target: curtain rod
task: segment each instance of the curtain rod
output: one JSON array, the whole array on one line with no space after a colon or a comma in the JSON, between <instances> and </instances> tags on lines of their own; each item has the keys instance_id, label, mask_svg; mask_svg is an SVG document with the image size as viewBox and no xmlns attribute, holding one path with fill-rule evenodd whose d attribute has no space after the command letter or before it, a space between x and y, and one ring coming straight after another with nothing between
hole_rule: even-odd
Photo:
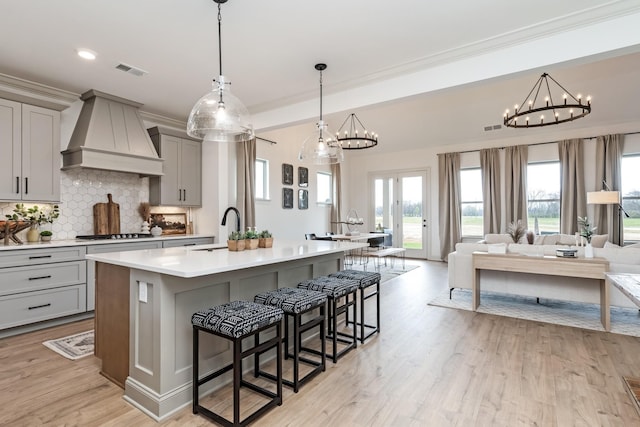
<instances>
[{"instance_id":1,"label":"curtain rod","mask_svg":"<svg viewBox=\"0 0 640 427\"><path fill-rule=\"evenodd\" d=\"M554 144L558 142L559 141L550 141L548 142L543 142L528 144L523 144L521 145L532 146ZM480 152L480 149L475 149L473 150L460 151L456 153L462 154L467 153ZM628 135L640 134L640 130L636 132L632 132L620 134L625 136ZM594 136L592 137L586 137L580 139L587 140L595 139L599 136ZM501 150L507 148L505 147L490 147L492 148L496 148ZM444 153L438 153L440 154L444 154L455 153L457 152L448 152Z\"/></svg>"},{"instance_id":2,"label":"curtain rod","mask_svg":"<svg viewBox=\"0 0 640 427\"><path fill-rule=\"evenodd\" d=\"M261 140L269 143L273 145L274 144L278 144L276 143L278 142L274 141L257 136L255 137L257 140Z\"/></svg>"}]
</instances>

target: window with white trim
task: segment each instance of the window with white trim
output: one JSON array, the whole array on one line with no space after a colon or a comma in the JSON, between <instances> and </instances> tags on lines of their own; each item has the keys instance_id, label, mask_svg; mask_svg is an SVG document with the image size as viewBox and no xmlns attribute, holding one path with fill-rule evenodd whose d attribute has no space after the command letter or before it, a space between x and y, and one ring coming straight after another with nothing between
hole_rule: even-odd
<instances>
[{"instance_id":1,"label":"window with white trim","mask_svg":"<svg viewBox=\"0 0 640 427\"><path fill-rule=\"evenodd\" d=\"M622 157L621 168L621 182L622 206L629 216L628 218L622 213L623 223L623 234L625 242L634 242L640 241L640 154L634 154L632 155L626 155Z\"/></svg>"},{"instance_id":2,"label":"window with white trim","mask_svg":"<svg viewBox=\"0 0 640 427\"><path fill-rule=\"evenodd\" d=\"M332 184L332 174L325 172L317 172L316 176L317 178L317 192L316 190L317 198L317 203L326 204L332 204L332 198L333 193Z\"/></svg>"},{"instance_id":3,"label":"window with white trim","mask_svg":"<svg viewBox=\"0 0 640 427\"><path fill-rule=\"evenodd\" d=\"M463 237L481 237L484 235L483 230L483 206L482 189L481 168L460 169L461 203L461 233Z\"/></svg>"},{"instance_id":4,"label":"window with white trim","mask_svg":"<svg viewBox=\"0 0 640 427\"><path fill-rule=\"evenodd\" d=\"M529 163L527 167L527 188L528 210L528 221L527 228L534 231L537 234L552 234L560 232L560 189L561 185L560 174L560 161L551 162Z\"/></svg>"},{"instance_id":5,"label":"window with white trim","mask_svg":"<svg viewBox=\"0 0 640 427\"><path fill-rule=\"evenodd\" d=\"M269 200L269 164L268 160L262 159L256 159L255 164L255 199L262 200Z\"/></svg>"}]
</instances>

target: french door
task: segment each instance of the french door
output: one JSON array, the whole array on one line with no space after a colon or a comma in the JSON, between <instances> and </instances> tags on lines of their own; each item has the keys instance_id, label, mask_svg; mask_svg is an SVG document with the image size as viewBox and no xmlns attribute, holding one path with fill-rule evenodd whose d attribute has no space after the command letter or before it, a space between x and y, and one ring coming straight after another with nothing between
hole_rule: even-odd
<instances>
[{"instance_id":1,"label":"french door","mask_svg":"<svg viewBox=\"0 0 640 427\"><path fill-rule=\"evenodd\" d=\"M412 171L371 173L370 177L371 193L369 216L369 220L376 228L380 228L391 234L391 239L385 239L385 245L406 248L406 257L427 259L428 253L428 224L426 215L428 211L427 203L428 175L426 170Z\"/></svg>"}]
</instances>

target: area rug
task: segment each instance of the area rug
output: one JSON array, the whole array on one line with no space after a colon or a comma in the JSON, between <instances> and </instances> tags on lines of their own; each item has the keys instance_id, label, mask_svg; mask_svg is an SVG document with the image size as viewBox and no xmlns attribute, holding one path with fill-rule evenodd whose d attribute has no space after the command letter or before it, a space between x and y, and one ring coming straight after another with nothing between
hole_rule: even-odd
<instances>
[{"instance_id":1,"label":"area rug","mask_svg":"<svg viewBox=\"0 0 640 427\"><path fill-rule=\"evenodd\" d=\"M45 346L59 354L69 359L74 360L93 354L94 350L94 330L89 331L53 340L42 342Z\"/></svg>"},{"instance_id":2,"label":"area rug","mask_svg":"<svg viewBox=\"0 0 640 427\"><path fill-rule=\"evenodd\" d=\"M631 398L634 405L640 415L640 378L624 377L623 375L623 380L626 386L626 389Z\"/></svg>"},{"instance_id":3,"label":"area rug","mask_svg":"<svg viewBox=\"0 0 640 427\"><path fill-rule=\"evenodd\" d=\"M477 311L484 313L581 328L600 331L604 331L600 318L600 305L580 303L540 298L540 303L536 303L536 298L482 291L481 296L481 304ZM640 314L638 310L631 308L611 307L611 332L626 335L640 337ZM453 298L449 299L449 289L427 304L430 305L471 311L472 292L468 289L454 289Z\"/></svg>"},{"instance_id":4,"label":"area rug","mask_svg":"<svg viewBox=\"0 0 640 427\"><path fill-rule=\"evenodd\" d=\"M378 272L381 274L381 284L387 281L417 268L418 268L418 265L411 265L407 262L405 263L404 270L403 268L401 260L397 260L393 266L389 265L381 265ZM351 265L345 266L345 269L352 269L361 271L365 271L365 265L358 263ZM376 272L375 268L372 261L366 266L366 271L372 272Z\"/></svg>"}]
</instances>

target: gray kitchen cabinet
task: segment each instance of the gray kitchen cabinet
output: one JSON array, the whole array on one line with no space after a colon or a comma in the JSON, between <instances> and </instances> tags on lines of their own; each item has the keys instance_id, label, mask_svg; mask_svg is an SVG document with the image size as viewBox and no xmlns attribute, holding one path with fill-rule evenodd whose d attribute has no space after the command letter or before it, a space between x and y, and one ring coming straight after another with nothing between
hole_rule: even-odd
<instances>
[{"instance_id":1,"label":"gray kitchen cabinet","mask_svg":"<svg viewBox=\"0 0 640 427\"><path fill-rule=\"evenodd\" d=\"M158 154L163 160L163 176L149 178L150 186L149 200L152 205L185 206L202 206L202 145L201 141L191 138L184 133L166 128L154 127L147 130Z\"/></svg>"},{"instance_id":2,"label":"gray kitchen cabinet","mask_svg":"<svg viewBox=\"0 0 640 427\"><path fill-rule=\"evenodd\" d=\"M60 201L60 113L53 110L7 100L0 99L0 153L0 201L12 201L55 202Z\"/></svg>"},{"instance_id":3,"label":"gray kitchen cabinet","mask_svg":"<svg viewBox=\"0 0 640 427\"><path fill-rule=\"evenodd\" d=\"M21 250L9 250L1 252L3 262L0 266L0 330L5 330L10 328L87 312L86 262L84 258L86 251L84 246L69 248L49 248Z\"/></svg>"},{"instance_id":4,"label":"gray kitchen cabinet","mask_svg":"<svg viewBox=\"0 0 640 427\"><path fill-rule=\"evenodd\" d=\"M202 238L195 238L181 239L167 240L163 241L162 246L164 248L179 247L201 245L210 244L214 244L214 237L204 237Z\"/></svg>"}]
</instances>

